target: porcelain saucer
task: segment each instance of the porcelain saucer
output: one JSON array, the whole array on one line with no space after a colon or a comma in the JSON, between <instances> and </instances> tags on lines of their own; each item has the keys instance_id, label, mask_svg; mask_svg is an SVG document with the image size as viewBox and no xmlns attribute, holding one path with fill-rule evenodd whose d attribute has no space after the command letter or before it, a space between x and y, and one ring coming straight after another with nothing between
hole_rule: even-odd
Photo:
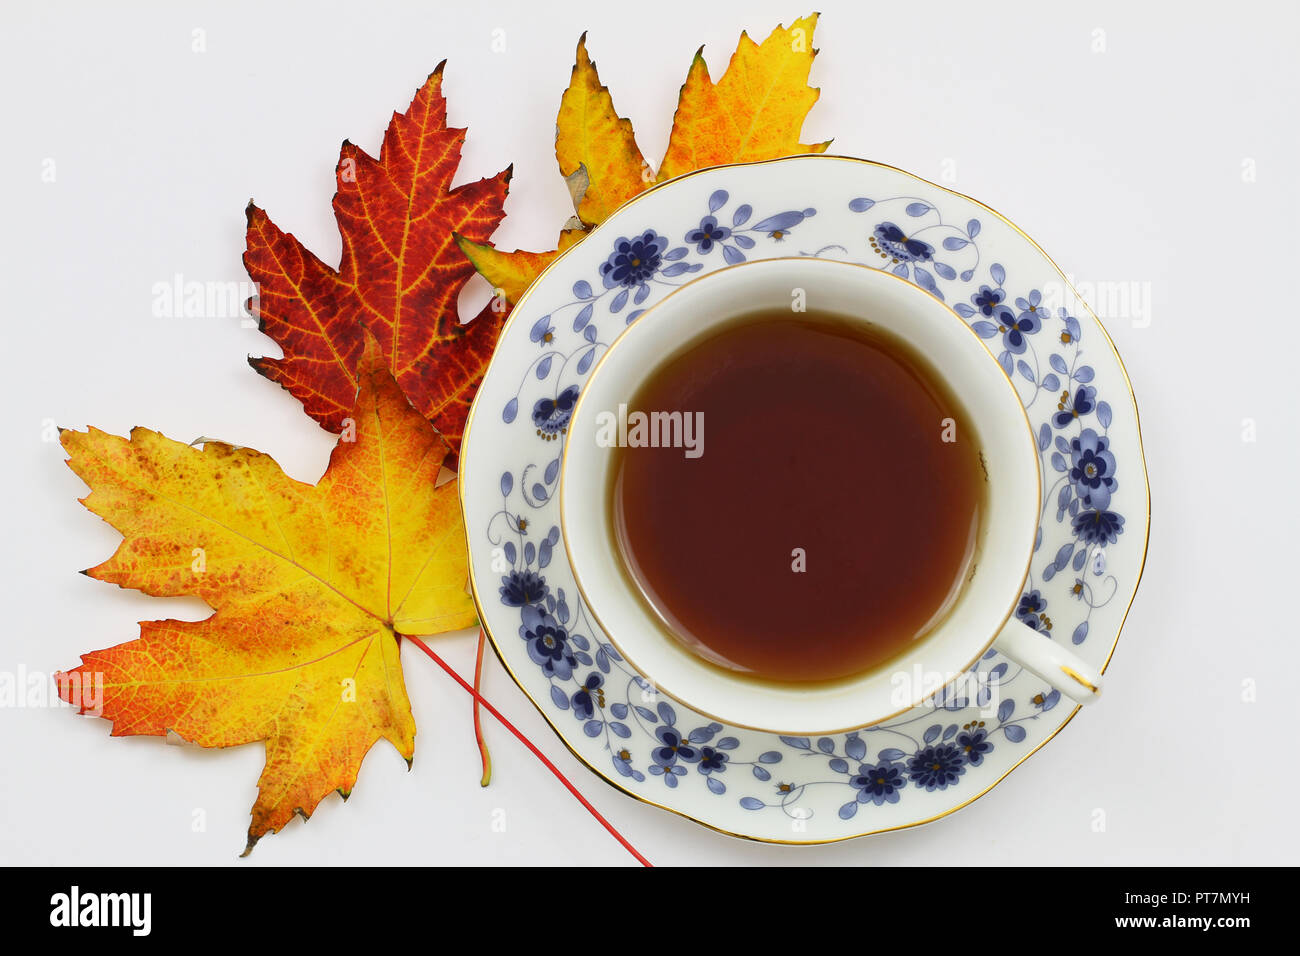
<instances>
[{"instance_id":1,"label":"porcelain saucer","mask_svg":"<svg viewBox=\"0 0 1300 956\"><path fill-rule=\"evenodd\" d=\"M623 660L580 600L561 538L557 495L561 453L574 403L595 361L641 312L686 281L744 260L802 255L856 262L892 271L945 302L972 326L1015 385L1037 436L1043 493L1035 553L1016 615L1105 671L1141 576L1149 526L1149 498L1136 405L1122 362L1104 329L1045 253L1009 220L971 199L885 165L849 157L810 155L704 169L655 186L624 204L608 220L554 261L515 305L471 411L460 467L461 500L469 539L471 584L480 619L506 669L573 753L599 775L631 796L735 836L780 843L823 843L925 823L949 814L983 795L1066 725L1078 708L1033 675L990 651L958 682L896 718L860 730L815 736L778 735L722 725L669 698ZM866 507L849 510L846 520L871 521Z\"/></svg>"}]
</instances>

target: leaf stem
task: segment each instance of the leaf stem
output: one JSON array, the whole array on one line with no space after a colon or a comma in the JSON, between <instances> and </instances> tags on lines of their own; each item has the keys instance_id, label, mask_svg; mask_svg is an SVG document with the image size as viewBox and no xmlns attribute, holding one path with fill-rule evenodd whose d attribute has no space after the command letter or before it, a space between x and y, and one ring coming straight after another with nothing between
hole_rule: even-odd
<instances>
[{"instance_id":1,"label":"leaf stem","mask_svg":"<svg viewBox=\"0 0 1300 956\"><path fill-rule=\"evenodd\" d=\"M639 862L646 867L652 866L586 799L552 762L520 731L473 687L467 682L420 638L403 635L439 666L463 688L473 696L476 702L486 709L508 730L536 756L605 829Z\"/></svg>"},{"instance_id":2,"label":"leaf stem","mask_svg":"<svg viewBox=\"0 0 1300 956\"><path fill-rule=\"evenodd\" d=\"M475 737L480 753L482 767L481 786L486 788L491 782L491 759L487 744L482 732L481 721L480 696L486 636L485 631L480 627L477 645L475 669L473 689L475 693L473 704L473 721Z\"/></svg>"}]
</instances>

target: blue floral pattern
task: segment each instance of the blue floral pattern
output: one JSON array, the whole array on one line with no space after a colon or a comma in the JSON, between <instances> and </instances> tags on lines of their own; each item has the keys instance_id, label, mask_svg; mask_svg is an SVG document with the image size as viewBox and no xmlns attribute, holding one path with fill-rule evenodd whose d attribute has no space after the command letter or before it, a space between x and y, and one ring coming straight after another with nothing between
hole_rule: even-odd
<instances>
[{"instance_id":1,"label":"blue floral pattern","mask_svg":"<svg viewBox=\"0 0 1300 956\"><path fill-rule=\"evenodd\" d=\"M959 279L959 273L954 261L961 266L960 281L969 283L980 260L976 239L982 228L980 220L972 218L962 228L946 222L937 206L928 200L913 196L898 196L880 200L857 196L847 204L852 213L872 213L873 227L867 237L868 247L878 266L913 281L941 300L946 300L935 279L936 275L946 280ZM944 254L942 259L934 243L939 242ZM900 226L895 220L907 223Z\"/></svg>"},{"instance_id":2,"label":"blue floral pattern","mask_svg":"<svg viewBox=\"0 0 1300 956\"><path fill-rule=\"evenodd\" d=\"M637 222L635 203L611 243L600 230L588 241L604 245L586 258L586 277L571 277L571 295L526 325L531 357L504 370L516 384L493 390L498 427L512 427L522 403L531 408L532 433L517 433L510 446L516 463L499 473L499 507L467 515L474 554L484 542L491 552L492 580L501 609L514 615L518 655L505 648L498 612L483 608L504 658L535 667L553 724L579 729L628 789L668 806L691 788L756 815L775 814L795 828L813 826L810 805L829 806L840 822L893 811L913 801L948 800L928 807L955 805L945 792L981 791L1051 734L1073 708L1056 711L1061 695L990 649L970 670L976 692L947 689L897 718L856 732L810 738L733 729L674 707L606 640L576 590L561 547L556 498L560 454L541 454L547 442L562 441L583 379L609 343L651 303L697 273L754 258L806 254L854 261L903 276L954 308L986 343L1017 388L1035 429L1044 479L1040 526L1025 592L1015 608L1016 618L1054 639L1064 639L1048 611L1051 602L1073 644L1087 646L1093 618L1117 600L1121 581L1108 568L1108 550L1126 543L1120 471L1134 469L1127 480L1143 484L1142 462L1121 458L1135 424L1130 413L1117 417L1101 384L1098 363L1116 363L1098 330L1095 359L1083 350L1097 326L1049 300L1042 269L1018 282L998 260L1011 241L1001 237L985 251L988 233L974 204L934 187L934 195L850 195L839 200L845 224L810 233L836 201L765 212L756 218L753 203L734 203L726 178L741 176L744 167L699 173L717 184L682 224ZM818 838L855 835L823 823ZM1110 635L1118 631L1115 615L1105 612ZM1112 428L1125 429L1125 440L1117 444ZM478 561L480 593L487 584Z\"/></svg>"}]
</instances>

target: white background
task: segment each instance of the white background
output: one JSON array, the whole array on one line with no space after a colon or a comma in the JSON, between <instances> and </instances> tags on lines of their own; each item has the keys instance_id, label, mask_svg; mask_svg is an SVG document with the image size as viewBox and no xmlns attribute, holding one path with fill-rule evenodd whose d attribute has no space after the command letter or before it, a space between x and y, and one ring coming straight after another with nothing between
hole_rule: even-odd
<instances>
[{"instance_id":1,"label":"white background","mask_svg":"<svg viewBox=\"0 0 1300 956\"><path fill-rule=\"evenodd\" d=\"M1298 242L1296 8L1288 4L887 4L822 0L812 81L822 92L802 139L900 167L983 200L1023 227L1077 280L1149 283L1150 325L1115 316L1106 324L1127 364L1141 410L1154 511L1146 573L1108 673L1106 697L979 802L927 827L818 848L770 847L728 838L618 794L574 761L493 658L485 693L525 730L644 854L658 864L1278 863L1295 859L1294 793L1300 774L1288 697L1296 663L1294 542L1298 539L1294 268ZM149 599L76 574L111 555L120 536L76 503L86 490L42 433L45 422L124 433L138 423L185 441L204 434L267 451L298 479L317 479L332 443L291 397L247 368L245 355L278 354L270 340L232 318L154 318L154 282L242 280L244 205L251 197L329 263L341 248L329 205L338 146L346 136L376 155L384 126L443 57L452 124L470 127L458 183L516 165L499 247L549 248L571 208L553 156L555 116L580 33L649 160L661 157L685 70L700 43L716 79L744 29L759 38L808 10L788 3L349 3L177 3L7 5L0 47L4 148L0 150L0 282L3 288L3 620L0 671L48 673L77 664L79 653L133 639L139 619L206 616L197 601ZM492 787L481 790L467 694L408 647L405 673L419 729L413 772L385 742L369 753L349 803L328 796L311 820L264 839L245 866L297 863L631 864L631 860L516 741L486 718L496 766ZM107 721L75 718L65 707L0 708L0 862L234 864L243 844L263 748L204 751L147 738L109 738ZM437 646L463 674L472 672L473 636L441 638ZM206 52L192 52L193 29L206 30ZM505 51L491 49L495 29L505 30Z\"/></svg>"}]
</instances>

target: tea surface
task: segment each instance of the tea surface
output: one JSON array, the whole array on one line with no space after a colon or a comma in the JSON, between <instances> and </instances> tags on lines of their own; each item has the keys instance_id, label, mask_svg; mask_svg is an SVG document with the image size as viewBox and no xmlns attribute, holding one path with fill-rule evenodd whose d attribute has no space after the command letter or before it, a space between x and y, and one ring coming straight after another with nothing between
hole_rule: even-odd
<instances>
[{"instance_id":1,"label":"tea surface","mask_svg":"<svg viewBox=\"0 0 1300 956\"><path fill-rule=\"evenodd\" d=\"M986 479L976 435L960 405L924 358L891 335L832 316L781 312L742 317L668 360L628 404L610 493L617 543L633 581L682 642L713 664L772 682L821 682L857 676L883 665L925 636L944 615L973 564ZM629 446L671 436L666 415L637 433L637 412L679 412L688 430L671 432L679 441L692 437L697 448Z\"/></svg>"}]
</instances>

